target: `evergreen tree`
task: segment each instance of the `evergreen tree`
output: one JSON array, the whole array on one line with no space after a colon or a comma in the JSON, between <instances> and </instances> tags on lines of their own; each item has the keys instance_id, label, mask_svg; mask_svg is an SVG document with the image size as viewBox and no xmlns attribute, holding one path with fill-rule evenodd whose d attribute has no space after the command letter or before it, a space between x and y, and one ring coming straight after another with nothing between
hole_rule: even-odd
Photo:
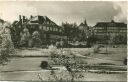
<instances>
[{"instance_id":1,"label":"evergreen tree","mask_svg":"<svg viewBox=\"0 0 128 82\"><path fill-rule=\"evenodd\" d=\"M20 45L26 47L28 47L28 42L30 38L30 34L28 29L26 27L25 29L24 27L23 32L22 31L20 35L21 35Z\"/></svg>"},{"instance_id":2,"label":"evergreen tree","mask_svg":"<svg viewBox=\"0 0 128 82\"><path fill-rule=\"evenodd\" d=\"M33 46L38 47L40 47L41 43L40 35L38 31L34 31L32 35Z\"/></svg>"}]
</instances>

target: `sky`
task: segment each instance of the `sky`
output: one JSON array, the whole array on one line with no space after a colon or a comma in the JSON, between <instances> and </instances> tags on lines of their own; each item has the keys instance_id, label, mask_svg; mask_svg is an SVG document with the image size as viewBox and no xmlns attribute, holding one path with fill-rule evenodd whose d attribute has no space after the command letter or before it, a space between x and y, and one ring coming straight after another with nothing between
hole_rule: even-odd
<instances>
[{"instance_id":1,"label":"sky","mask_svg":"<svg viewBox=\"0 0 128 82\"><path fill-rule=\"evenodd\" d=\"M110 1L108 2L102 1L1 1L0 4L0 18L6 20L4 21L8 21L12 23L14 20L18 20L19 15L24 15L28 17L29 19L30 15L36 16L37 15L47 16L53 21L59 25L63 24L62 23L62 22L77 23L78 25L86 19L87 23L89 26L93 26L98 22L111 21L112 19L116 21L117 22L123 22L127 23L127 3L122 1L118 2L114 2Z\"/></svg>"}]
</instances>

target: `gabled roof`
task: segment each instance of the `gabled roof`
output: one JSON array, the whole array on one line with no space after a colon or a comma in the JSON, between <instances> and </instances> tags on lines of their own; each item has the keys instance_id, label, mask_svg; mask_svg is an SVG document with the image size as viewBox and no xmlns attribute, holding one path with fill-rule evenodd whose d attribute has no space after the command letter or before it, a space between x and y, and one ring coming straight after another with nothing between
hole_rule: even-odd
<instances>
[{"instance_id":1,"label":"gabled roof","mask_svg":"<svg viewBox=\"0 0 128 82\"><path fill-rule=\"evenodd\" d=\"M34 22L32 23L36 23L37 22L38 24L38 16L35 16L33 17L29 19L28 19L27 23Z\"/></svg>"},{"instance_id":2,"label":"gabled roof","mask_svg":"<svg viewBox=\"0 0 128 82\"><path fill-rule=\"evenodd\" d=\"M84 26L84 24L82 23L78 26Z\"/></svg>"},{"instance_id":3,"label":"gabled roof","mask_svg":"<svg viewBox=\"0 0 128 82\"><path fill-rule=\"evenodd\" d=\"M87 24L82 23L78 26L87 26Z\"/></svg>"},{"instance_id":4,"label":"gabled roof","mask_svg":"<svg viewBox=\"0 0 128 82\"><path fill-rule=\"evenodd\" d=\"M117 22L111 21L113 22L99 22L93 27L127 27L127 24L121 22Z\"/></svg>"},{"instance_id":5,"label":"gabled roof","mask_svg":"<svg viewBox=\"0 0 128 82\"><path fill-rule=\"evenodd\" d=\"M42 16L38 15L39 16L35 16L29 19L28 20L26 23L33 24L45 24L47 26L52 26L50 25L55 26L58 28L62 28L56 24L56 23L52 21L46 16Z\"/></svg>"},{"instance_id":6,"label":"gabled roof","mask_svg":"<svg viewBox=\"0 0 128 82\"><path fill-rule=\"evenodd\" d=\"M38 16L33 17L28 20L28 23L32 22L32 23L45 24L48 22L49 23L53 24L54 25L58 25L52 21L46 16L42 16L38 15Z\"/></svg>"}]
</instances>

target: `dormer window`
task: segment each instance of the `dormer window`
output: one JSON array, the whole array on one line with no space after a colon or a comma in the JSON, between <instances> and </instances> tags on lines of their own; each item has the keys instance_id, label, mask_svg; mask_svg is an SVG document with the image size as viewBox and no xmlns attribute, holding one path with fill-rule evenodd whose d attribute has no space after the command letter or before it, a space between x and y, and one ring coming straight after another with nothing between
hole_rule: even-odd
<instances>
[{"instance_id":1,"label":"dormer window","mask_svg":"<svg viewBox=\"0 0 128 82\"><path fill-rule=\"evenodd\" d=\"M111 20L111 23L115 23L115 21L113 20Z\"/></svg>"}]
</instances>

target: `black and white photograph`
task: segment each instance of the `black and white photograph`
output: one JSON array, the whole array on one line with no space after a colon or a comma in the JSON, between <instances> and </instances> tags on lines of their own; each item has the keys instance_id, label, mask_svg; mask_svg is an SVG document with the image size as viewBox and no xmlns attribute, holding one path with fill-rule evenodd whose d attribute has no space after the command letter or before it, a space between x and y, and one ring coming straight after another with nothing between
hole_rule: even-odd
<instances>
[{"instance_id":1,"label":"black and white photograph","mask_svg":"<svg viewBox=\"0 0 128 82\"><path fill-rule=\"evenodd\" d=\"M44 82L48 81L50 82L54 81L55 82L77 82L81 81L90 82L127 82L127 9L127 1L37 1L20 1L17 0L13 1L0 1L0 82Z\"/></svg>"}]
</instances>

